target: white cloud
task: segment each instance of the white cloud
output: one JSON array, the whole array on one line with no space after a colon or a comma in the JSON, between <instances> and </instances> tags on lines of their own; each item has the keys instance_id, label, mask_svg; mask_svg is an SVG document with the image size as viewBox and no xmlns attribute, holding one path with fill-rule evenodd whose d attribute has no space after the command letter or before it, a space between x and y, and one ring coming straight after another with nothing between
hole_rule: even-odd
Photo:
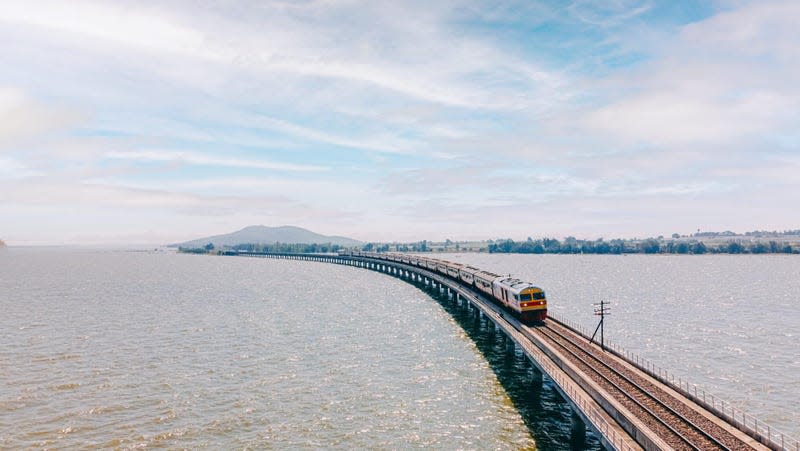
<instances>
[{"instance_id":1,"label":"white cloud","mask_svg":"<svg viewBox=\"0 0 800 451\"><path fill-rule=\"evenodd\" d=\"M171 162L198 165L246 168L301 172L313 172L328 171L329 167L276 162L260 159L249 159L226 157L218 157L194 152L163 150L139 150L137 151L113 151L104 153L106 158L138 161Z\"/></svg>"},{"instance_id":2,"label":"white cloud","mask_svg":"<svg viewBox=\"0 0 800 451\"><path fill-rule=\"evenodd\" d=\"M358 149L368 151L405 154L406 153L418 153L421 144L394 136L371 136L347 137L313 128L295 124L287 121L262 115L252 115L228 111L223 114L226 119L242 126L250 126L275 131L302 139L329 144L339 147Z\"/></svg>"},{"instance_id":3,"label":"white cloud","mask_svg":"<svg viewBox=\"0 0 800 451\"><path fill-rule=\"evenodd\" d=\"M186 52L199 53L203 47L203 39L200 33L167 20L155 11L148 13L147 8L114 6L106 3L92 3L78 0L69 2L53 1L18 1L10 0L3 2L3 7L0 11L0 22L40 27L51 30L82 35L90 38L111 41L152 50L182 53Z\"/></svg>"},{"instance_id":4,"label":"white cloud","mask_svg":"<svg viewBox=\"0 0 800 451\"><path fill-rule=\"evenodd\" d=\"M13 159L0 157L0 180L7 179L19 179L41 175L42 173L28 167L24 162Z\"/></svg>"},{"instance_id":5,"label":"white cloud","mask_svg":"<svg viewBox=\"0 0 800 451\"><path fill-rule=\"evenodd\" d=\"M586 115L584 124L588 132L613 137L628 143L646 143L671 146L700 143L721 145L739 143L744 139L755 138L796 129L800 121L800 88L795 81L800 78L800 36L796 33L797 19L800 15L800 5L795 2L756 2L746 7L686 26L661 54L643 69L623 74L604 86L611 102Z\"/></svg>"},{"instance_id":6,"label":"white cloud","mask_svg":"<svg viewBox=\"0 0 800 451\"><path fill-rule=\"evenodd\" d=\"M176 71L170 65L192 65L190 61L155 62L151 69L165 75L197 81L198 77L223 82L227 72L274 75L285 80L280 73L312 79L323 78L379 88L393 94L421 101L468 109L540 107L560 98L563 79L545 69L466 35L455 35L447 20L458 10L458 5L443 3L444 7L422 9L388 2L369 4L316 4L294 8L279 4L263 4L249 10L247 18L238 16L235 9L194 8L191 12L163 7L135 8L99 2L14 2L5 3L0 15L0 21L19 25L40 27L52 33L62 33L94 39L92 43L80 42L116 55L138 50L186 58L214 68L211 72L191 70ZM504 80L537 92L536 102L520 94L518 89L506 89ZM499 81L490 90L482 83L471 81L475 77ZM359 27L342 26L342 16ZM136 54L136 61L143 64L142 55Z\"/></svg>"},{"instance_id":7,"label":"white cloud","mask_svg":"<svg viewBox=\"0 0 800 451\"><path fill-rule=\"evenodd\" d=\"M49 107L32 99L20 90L7 88L0 88L0 151L23 140L37 137L46 132L56 130L76 121L79 115L60 108Z\"/></svg>"},{"instance_id":8,"label":"white cloud","mask_svg":"<svg viewBox=\"0 0 800 451\"><path fill-rule=\"evenodd\" d=\"M261 214L281 213L294 216L305 209L303 204L280 195L274 196L218 195L204 195L159 189L147 189L96 183L73 183L45 177L36 177L14 182L0 181L0 203L19 206L50 207L55 208L64 205L74 206L76 214L82 209L136 209L144 214L161 216L166 215L214 216L235 214L239 212L257 212Z\"/></svg>"},{"instance_id":9,"label":"white cloud","mask_svg":"<svg viewBox=\"0 0 800 451\"><path fill-rule=\"evenodd\" d=\"M196 197L255 198L280 198L286 201L309 206L308 213L313 215L314 211L322 211L334 207L348 216L368 205L374 205L381 201L379 194L367 185L353 181L316 177L301 179L279 175L267 177L235 176L227 177L210 177L189 180L185 179L154 182L117 181L107 178L97 178L87 181L90 185L106 186L146 192L160 191L178 193L189 193ZM390 200L385 204L394 204Z\"/></svg>"},{"instance_id":10,"label":"white cloud","mask_svg":"<svg viewBox=\"0 0 800 451\"><path fill-rule=\"evenodd\" d=\"M794 99L783 97L777 92L748 93L744 98L721 98L682 87L672 89L647 92L602 108L588 115L586 122L588 130L607 134L633 142L669 145L703 142L708 143L734 143L742 138L784 127L793 113ZM735 87L731 86L729 95L734 96Z\"/></svg>"},{"instance_id":11,"label":"white cloud","mask_svg":"<svg viewBox=\"0 0 800 451\"><path fill-rule=\"evenodd\" d=\"M589 0L576 0L571 3L567 9L573 15L581 21L594 25L605 27L615 26L619 24L642 14L650 10L652 6L649 2L638 0L608 0L600 2Z\"/></svg>"}]
</instances>

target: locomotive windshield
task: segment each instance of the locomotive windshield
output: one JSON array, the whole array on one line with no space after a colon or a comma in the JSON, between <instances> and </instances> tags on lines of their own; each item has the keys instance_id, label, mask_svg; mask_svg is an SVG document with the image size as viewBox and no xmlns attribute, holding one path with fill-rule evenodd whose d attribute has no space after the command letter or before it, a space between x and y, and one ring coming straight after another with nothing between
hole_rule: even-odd
<instances>
[{"instance_id":1,"label":"locomotive windshield","mask_svg":"<svg viewBox=\"0 0 800 451\"><path fill-rule=\"evenodd\" d=\"M527 293L520 295L520 300L523 301L527 301L532 299L531 296L531 294Z\"/></svg>"},{"instance_id":2,"label":"locomotive windshield","mask_svg":"<svg viewBox=\"0 0 800 451\"><path fill-rule=\"evenodd\" d=\"M533 293L533 299L539 300L541 299L545 299L545 295L544 292L536 292L538 293Z\"/></svg>"}]
</instances>

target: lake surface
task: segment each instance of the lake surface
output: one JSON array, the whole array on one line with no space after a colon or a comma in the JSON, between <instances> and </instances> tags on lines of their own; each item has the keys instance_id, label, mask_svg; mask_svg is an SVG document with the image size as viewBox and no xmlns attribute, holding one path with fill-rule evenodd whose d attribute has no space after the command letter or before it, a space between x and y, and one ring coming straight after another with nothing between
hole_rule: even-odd
<instances>
[{"instance_id":1,"label":"lake surface","mask_svg":"<svg viewBox=\"0 0 800 451\"><path fill-rule=\"evenodd\" d=\"M51 447L132 448L141 446L175 448L388 448L431 447L449 449L570 449L570 411L547 380L537 386L531 366L502 337L477 325L468 314L402 281L362 269L312 262L135 252L9 247L0 256L0 448ZM614 303L605 336L720 395L795 436L799 435L800 363L797 347L800 259L792 256L540 256L459 254L446 257L532 280L546 289L553 311L592 327L591 303L603 298ZM590 434L579 448L598 449L597 440Z\"/></svg>"},{"instance_id":2,"label":"lake surface","mask_svg":"<svg viewBox=\"0 0 800 451\"><path fill-rule=\"evenodd\" d=\"M440 304L412 285L370 271L322 263L133 252L11 248L0 253L0 341L0 448L132 448L142 446L227 449L238 448L395 448L418 447L481 449L533 448L534 440L522 417L477 346ZM524 372L523 358L515 365Z\"/></svg>"}]
</instances>

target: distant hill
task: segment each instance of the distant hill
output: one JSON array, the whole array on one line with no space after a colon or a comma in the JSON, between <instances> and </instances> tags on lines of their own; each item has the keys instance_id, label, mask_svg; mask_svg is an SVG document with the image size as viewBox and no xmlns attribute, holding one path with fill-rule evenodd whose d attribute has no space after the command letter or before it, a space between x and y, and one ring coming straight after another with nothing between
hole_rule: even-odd
<instances>
[{"instance_id":1,"label":"distant hill","mask_svg":"<svg viewBox=\"0 0 800 451\"><path fill-rule=\"evenodd\" d=\"M362 242L345 237L321 235L303 228L291 226L270 227L260 225L247 227L243 229L229 234L213 236L170 245L172 247L196 248L211 243L216 247L227 246L233 246L239 244L270 244L279 243L324 244L328 243L343 246L360 246Z\"/></svg>"}]
</instances>

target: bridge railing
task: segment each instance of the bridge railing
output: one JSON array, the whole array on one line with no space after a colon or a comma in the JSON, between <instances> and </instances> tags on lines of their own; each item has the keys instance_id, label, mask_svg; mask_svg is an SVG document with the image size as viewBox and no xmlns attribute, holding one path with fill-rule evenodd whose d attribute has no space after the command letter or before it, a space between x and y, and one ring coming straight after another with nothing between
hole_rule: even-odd
<instances>
[{"instance_id":1,"label":"bridge railing","mask_svg":"<svg viewBox=\"0 0 800 451\"><path fill-rule=\"evenodd\" d=\"M637 354L629 351L617 344L606 340L605 347L618 356L624 358L636 367L710 411L721 417L760 442L774 450L800 451L800 441L777 429L772 427L764 421L736 407L730 403L708 392L704 388L683 379ZM548 316L563 324L577 333L588 339L592 337L583 326L549 311Z\"/></svg>"},{"instance_id":2,"label":"bridge railing","mask_svg":"<svg viewBox=\"0 0 800 451\"><path fill-rule=\"evenodd\" d=\"M520 346L524 347L526 351L536 362L536 363L549 377L555 381L558 385L586 416L591 421L594 426L616 450L625 451L632 451L633 449L625 440L625 436L616 433L616 429L606 419L601 410L597 408L597 405L589 395L578 388L574 381L556 365L540 350L534 346L527 346L521 343Z\"/></svg>"}]
</instances>

